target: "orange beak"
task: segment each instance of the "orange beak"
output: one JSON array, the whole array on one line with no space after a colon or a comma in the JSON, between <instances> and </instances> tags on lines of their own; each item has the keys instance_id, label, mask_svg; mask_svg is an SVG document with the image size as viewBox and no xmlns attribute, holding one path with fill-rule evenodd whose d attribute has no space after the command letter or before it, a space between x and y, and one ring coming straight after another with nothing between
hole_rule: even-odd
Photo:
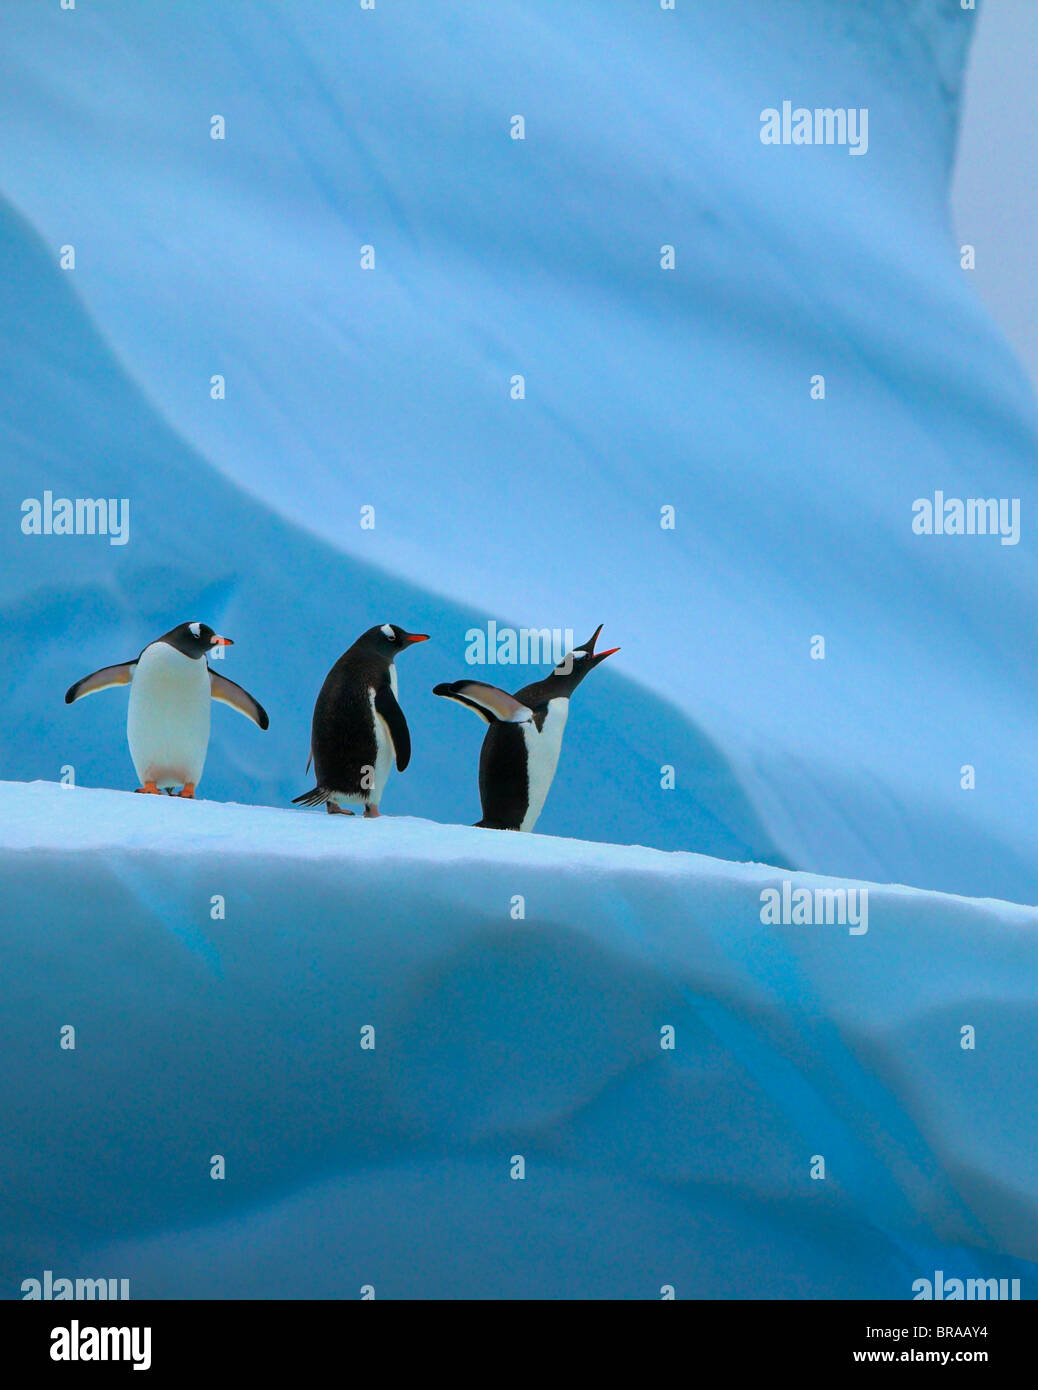
<instances>
[{"instance_id":1,"label":"orange beak","mask_svg":"<svg viewBox=\"0 0 1038 1390\"><path fill-rule=\"evenodd\" d=\"M210 646L223 646L234 645L233 640L222 636L214 635L211 639Z\"/></svg>"},{"instance_id":2,"label":"orange beak","mask_svg":"<svg viewBox=\"0 0 1038 1390\"><path fill-rule=\"evenodd\" d=\"M405 640L407 644L412 644L429 640L429 636L425 634L407 634Z\"/></svg>"}]
</instances>

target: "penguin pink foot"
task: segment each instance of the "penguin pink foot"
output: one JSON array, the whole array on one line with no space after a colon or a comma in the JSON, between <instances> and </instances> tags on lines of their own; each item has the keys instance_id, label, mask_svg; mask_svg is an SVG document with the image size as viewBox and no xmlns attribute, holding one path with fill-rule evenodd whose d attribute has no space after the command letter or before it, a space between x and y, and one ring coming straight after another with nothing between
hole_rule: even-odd
<instances>
[{"instance_id":1,"label":"penguin pink foot","mask_svg":"<svg viewBox=\"0 0 1038 1390\"><path fill-rule=\"evenodd\" d=\"M381 816L382 814L376 806L369 806L371 805L365 807L364 818L376 818Z\"/></svg>"},{"instance_id":2,"label":"penguin pink foot","mask_svg":"<svg viewBox=\"0 0 1038 1390\"><path fill-rule=\"evenodd\" d=\"M343 808L328 800L326 804L327 813L331 814L335 814L351 816L355 814L353 811Z\"/></svg>"}]
</instances>

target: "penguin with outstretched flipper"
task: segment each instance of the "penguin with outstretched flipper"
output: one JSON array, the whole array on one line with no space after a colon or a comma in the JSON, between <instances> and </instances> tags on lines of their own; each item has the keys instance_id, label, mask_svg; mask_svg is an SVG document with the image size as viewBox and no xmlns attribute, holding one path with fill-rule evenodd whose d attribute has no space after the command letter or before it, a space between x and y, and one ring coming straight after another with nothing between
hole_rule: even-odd
<instances>
[{"instance_id":1,"label":"penguin with outstretched flipper","mask_svg":"<svg viewBox=\"0 0 1038 1390\"><path fill-rule=\"evenodd\" d=\"M602 629L601 623L589 641L572 652L545 678L522 688L513 695L491 685L470 679L436 685L433 693L470 708L489 724L479 761L479 789L483 815L479 827L531 832L540 814L557 769L572 692L589 671L620 648L595 653L595 645Z\"/></svg>"}]
</instances>

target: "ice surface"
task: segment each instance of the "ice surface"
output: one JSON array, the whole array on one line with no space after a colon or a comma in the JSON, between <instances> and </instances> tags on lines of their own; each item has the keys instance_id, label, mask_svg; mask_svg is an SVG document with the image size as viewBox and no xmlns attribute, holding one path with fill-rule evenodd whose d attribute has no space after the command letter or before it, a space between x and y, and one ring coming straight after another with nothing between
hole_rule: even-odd
<instances>
[{"instance_id":1,"label":"ice surface","mask_svg":"<svg viewBox=\"0 0 1038 1390\"><path fill-rule=\"evenodd\" d=\"M1035 1081L1034 909L871 885L867 934L852 936L844 925L762 926L759 894L788 876L771 866L388 817L375 821L40 784L0 784L5 981L3 1109L8 1118L0 1184L5 1289L50 1268L56 1275L130 1277L133 1297L357 1297L367 1283L381 1296L657 1297L671 1283L679 1296L910 1297L912 1280L930 1276L1033 1278L1038 1241ZM59 1049L59 1028L76 1026L76 1051ZM226 1180L209 1178L212 1155L225 1156ZM964 1024L976 1028L976 1050L959 1047ZM813 1155L825 1157L826 1179L809 1178ZM360 1049L363 1026L375 1027L375 1050ZM526 1159L525 1179L509 1177L514 1155ZM659 1047L664 1026L675 1028L673 1051ZM838 885L797 875L797 886Z\"/></svg>"}]
</instances>

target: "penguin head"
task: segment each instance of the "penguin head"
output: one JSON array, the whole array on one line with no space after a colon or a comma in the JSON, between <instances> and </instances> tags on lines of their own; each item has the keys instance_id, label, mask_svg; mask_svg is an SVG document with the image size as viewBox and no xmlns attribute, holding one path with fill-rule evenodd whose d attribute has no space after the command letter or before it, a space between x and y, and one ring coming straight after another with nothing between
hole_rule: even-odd
<instances>
[{"instance_id":1,"label":"penguin head","mask_svg":"<svg viewBox=\"0 0 1038 1390\"><path fill-rule=\"evenodd\" d=\"M595 653L595 646L604 624L600 624L589 640L566 655L563 660L554 670L549 678L555 684L564 688L567 694L573 690L593 668L620 649L615 648Z\"/></svg>"},{"instance_id":2,"label":"penguin head","mask_svg":"<svg viewBox=\"0 0 1038 1390\"><path fill-rule=\"evenodd\" d=\"M428 635L411 633L396 625L387 623L373 627L365 632L356 644L376 654L388 662L392 662L399 652L414 644L428 640Z\"/></svg>"},{"instance_id":3,"label":"penguin head","mask_svg":"<svg viewBox=\"0 0 1038 1390\"><path fill-rule=\"evenodd\" d=\"M177 626L158 640L166 643L185 655L193 659L204 658L214 647L233 645L232 640L219 635L208 625L198 622L188 622Z\"/></svg>"}]
</instances>

